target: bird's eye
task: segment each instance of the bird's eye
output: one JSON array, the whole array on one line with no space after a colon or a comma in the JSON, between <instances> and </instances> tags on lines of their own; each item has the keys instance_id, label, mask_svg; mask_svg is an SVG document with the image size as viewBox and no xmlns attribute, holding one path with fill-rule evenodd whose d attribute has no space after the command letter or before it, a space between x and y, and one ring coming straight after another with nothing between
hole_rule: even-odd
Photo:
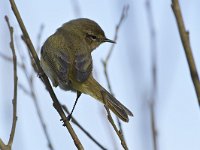
<instances>
[{"instance_id":1,"label":"bird's eye","mask_svg":"<svg viewBox=\"0 0 200 150\"><path fill-rule=\"evenodd\" d=\"M97 37L93 35L90 35L90 37L94 42L97 38Z\"/></svg>"}]
</instances>

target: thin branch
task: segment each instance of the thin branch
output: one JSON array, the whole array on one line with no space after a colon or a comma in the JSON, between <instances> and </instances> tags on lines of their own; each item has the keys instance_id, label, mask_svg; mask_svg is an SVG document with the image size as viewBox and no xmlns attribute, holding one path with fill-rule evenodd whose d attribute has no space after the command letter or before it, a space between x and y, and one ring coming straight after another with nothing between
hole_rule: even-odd
<instances>
[{"instance_id":1,"label":"thin branch","mask_svg":"<svg viewBox=\"0 0 200 150\"><path fill-rule=\"evenodd\" d=\"M71 136L74 141L76 147L81 150L84 149L81 143L73 129L70 123L67 119L63 110L54 92L51 86L48 78L45 74L40 65L40 61L38 57L35 49L28 34L28 33L22 20L19 12L14 1L15 0L9 0L13 11L21 29L23 33L23 36L25 40L27 47L28 47L31 54L34 60L38 70L38 73L40 77L45 85L53 101L53 105L55 109L56 109L63 121Z\"/></svg>"},{"instance_id":2,"label":"thin branch","mask_svg":"<svg viewBox=\"0 0 200 150\"><path fill-rule=\"evenodd\" d=\"M28 51L29 59L30 57L31 64L33 68L32 71L32 75L34 72L38 73L39 72L37 66L33 57L30 51ZM24 35L21 35L21 38L22 40L25 44L27 48L28 49L29 49L28 45L25 43L27 43L26 39ZM36 53L37 55L37 50Z\"/></svg>"},{"instance_id":3,"label":"thin branch","mask_svg":"<svg viewBox=\"0 0 200 150\"><path fill-rule=\"evenodd\" d=\"M37 100L35 92L32 83L33 85L32 79L33 81L33 75L29 76L28 73L28 72L25 66L24 62L20 63L19 65L19 63L17 64L23 71L26 77L30 87L31 91L27 90L26 86L25 88L21 83L18 83L18 86L22 91L33 99L37 114L39 118L43 130L48 143L48 147L52 150L54 149L51 141L47 130L46 127L44 120L42 116L41 111L39 107L38 100ZM0 57L1 57L6 60L10 62L12 61L12 58L6 56L0 53Z\"/></svg>"},{"instance_id":4,"label":"thin branch","mask_svg":"<svg viewBox=\"0 0 200 150\"><path fill-rule=\"evenodd\" d=\"M72 116L71 120L74 124L80 128L80 130L82 130L93 142L103 150L106 150L106 148L99 143L91 134L82 127L80 123L78 123L78 121ZM64 105L62 105L63 108L65 112L69 115L70 113L66 106Z\"/></svg>"},{"instance_id":5,"label":"thin branch","mask_svg":"<svg viewBox=\"0 0 200 150\"><path fill-rule=\"evenodd\" d=\"M148 23L149 23L150 37L151 43L150 41L151 47L151 58L152 64L151 62L152 72L152 85L151 97L151 101L149 105L150 108L151 122L152 135L153 141L153 149L155 150L159 149L157 147L158 143L157 138L157 132L155 118L155 106L157 90L157 62L156 64L157 60L157 54L156 39L156 35L154 21L152 11L151 2L150 0L146 0L146 7Z\"/></svg>"},{"instance_id":6,"label":"thin branch","mask_svg":"<svg viewBox=\"0 0 200 150\"><path fill-rule=\"evenodd\" d=\"M158 142L157 144L158 140L157 142L157 131L155 121L155 105L154 101L151 101L149 105L150 106L150 110L151 122L151 126L153 138L153 149L155 150L159 149L157 147Z\"/></svg>"},{"instance_id":7,"label":"thin branch","mask_svg":"<svg viewBox=\"0 0 200 150\"><path fill-rule=\"evenodd\" d=\"M31 96L31 92L28 90L27 89L24 85L19 82L18 85L19 89L20 89L26 94L29 96Z\"/></svg>"},{"instance_id":8,"label":"thin branch","mask_svg":"<svg viewBox=\"0 0 200 150\"><path fill-rule=\"evenodd\" d=\"M44 134L47 140L48 146L50 150L54 150L54 148L50 139L49 133L48 133L44 119L42 115L41 110L39 106L37 98L35 92L33 84L30 83L34 83L33 82L29 82L30 84L31 94L32 99L33 99L37 114L39 118L39 120L41 124Z\"/></svg>"},{"instance_id":9,"label":"thin branch","mask_svg":"<svg viewBox=\"0 0 200 150\"><path fill-rule=\"evenodd\" d=\"M19 55L22 61L23 68L22 69L26 77L27 81L29 85L30 91L26 90L26 88L21 84L19 84L20 89L24 92L31 97L34 103L34 105L36 109L37 114L41 125L45 136L47 140L48 146L50 150L54 150L54 148L50 139L50 137L47 129L46 126L44 119L42 115L42 113L38 103L38 100L35 92L34 79L34 71L32 71L30 75L28 75L28 70L24 62L25 62L24 59L23 53L20 51L19 50ZM35 69L31 69L33 70Z\"/></svg>"},{"instance_id":10,"label":"thin branch","mask_svg":"<svg viewBox=\"0 0 200 150\"><path fill-rule=\"evenodd\" d=\"M29 85L31 90L31 92L27 90L26 89L23 85L19 84L19 87L22 91L33 99L37 114L42 127L44 133L47 140L48 146L50 150L54 150L52 143L50 139L50 137L46 127L46 125L43 118L40 107L39 106L38 101L36 97L35 90L32 90L34 89L30 87L33 87L32 84Z\"/></svg>"},{"instance_id":11,"label":"thin branch","mask_svg":"<svg viewBox=\"0 0 200 150\"><path fill-rule=\"evenodd\" d=\"M104 93L102 93L102 95L104 102L105 105L104 106L107 112L107 117L110 123L114 129L118 136L121 141L121 144L125 150L129 150L128 149L127 145L124 139L124 137L121 131L117 129L117 126L115 124L110 112L109 107L108 109L107 105L108 107L107 102L104 98Z\"/></svg>"},{"instance_id":12,"label":"thin branch","mask_svg":"<svg viewBox=\"0 0 200 150\"><path fill-rule=\"evenodd\" d=\"M11 150L14 138L16 126L17 118L17 83L18 79L17 74L17 59L15 51L13 36L13 27L10 25L9 20L7 16L5 16L5 18L7 25L9 29L10 35L10 47L12 51L13 59L13 69L14 85L14 93L12 102L13 106L13 119L12 126L10 134L10 137L7 145L6 146L0 138L0 143L2 150Z\"/></svg>"},{"instance_id":13,"label":"thin branch","mask_svg":"<svg viewBox=\"0 0 200 150\"><path fill-rule=\"evenodd\" d=\"M105 60L102 61L104 69L104 73L106 78L108 88L110 93L114 96L114 94L112 90L110 81L109 79L107 66L112 53L114 49L115 44L112 44L106 57ZM119 132L118 130L111 116L110 117L110 112L106 109L108 114L108 118L110 122L120 139L123 147L128 149L126 145L125 139L124 139L122 126L120 121L118 117L117 118L118 125L119 127ZM122 12L119 22L116 26L115 31L114 41L117 41L118 35L119 30L123 22L126 18L128 13L129 5L125 5L127 6L124 6Z\"/></svg>"},{"instance_id":14,"label":"thin branch","mask_svg":"<svg viewBox=\"0 0 200 150\"><path fill-rule=\"evenodd\" d=\"M23 85L20 83L18 83L18 87L26 94L32 98L36 109L37 114L39 118L43 130L48 143L48 147L52 150L54 149L47 130L46 127L46 125L42 116L41 110L40 110L36 94L35 93L34 87L33 83L34 85L33 79L34 81L34 71L32 71L31 75L29 75L27 67L26 67L24 58L25 58L21 52L22 51L18 51L19 53L19 55L22 61L21 63L17 63L17 66L21 68L25 75L28 83L29 83L29 88L30 86L31 91L27 90L27 88ZM10 61L8 62L12 62L13 59L12 58L5 55L1 53L0 52L0 57L1 57L5 60Z\"/></svg>"},{"instance_id":15,"label":"thin branch","mask_svg":"<svg viewBox=\"0 0 200 150\"><path fill-rule=\"evenodd\" d=\"M12 103L13 103L13 122L10 136L8 144L11 148L13 141L15 133L17 118L17 83L18 79L17 74L17 59L15 51L13 36L13 27L11 27L7 16L5 16L5 19L9 28L10 32L10 36L11 40L10 45L12 51L13 59L13 65L14 75L13 73L14 79L14 95Z\"/></svg>"},{"instance_id":16,"label":"thin branch","mask_svg":"<svg viewBox=\"0 0 200 150\"><path fill-rule=\"evenodd\" d=\"M0 149L3 150L9 150L2 140L0 137Z\"/></svg>"},{"instance_id":17,"label":"thin branch","mask_svg":"<svg viewBox=\"0 0 200 150\"><path fill-rule=\"evenodd\" d=\"M112 44L106 57L105 60L102 61L104 68L104 72L106 79L108 88L111 94L114 96L114 94L112 90L111 85L108 74L108 70L107 68L108 62L114 49L115 45L116 44ZM124 6L122 12L119 22L116 27L115 30L114 42L115 41L117 41L119 29L120 29L121 25L126 18L128 13L129 5L125 5L127 6ZM120 121L118 119L118 123L121 131L123 132L122 129Z\"/></svg>"},{"instance_id":18,"label":"thin branch","mask_svg":"<svg viewBox=\"0 0 200 150\"><path fill-rule=\"evenodd\" d=\"M198 103L200 107L200 85L199 78L195 63L192 52L191 45L190 47L189 33L190 32L186 31L183 19L180 8L178 0L172 0L172 2L171 6L175 16L181 39L184 49L188 64L189 65L190 73L195 89L198 100Z\"/></svg>"},{"instance_id":19,"label":"thin branch","mask_svg":"<svg viewBox=\"0 0 200 150\"><path fill-rule=\"evenodd\" d=\"M45 122L43 118L41 110L38 103L37 97L35 93L34 83L33 78L34 80L32 73L29 77L28 75L28 71L26 67L24 67L23 71L26 75L27 81L29 85L29 87L31 91L29 91L21 84L19 84L20 89L26 94L30 96L33 100L36 110L38 117L44 133L47 140L48 146L50 150L54 150L52 143L50 139L49 133L48 133Z\"/></svg>"},{"instance_id":20,"label":"thin branch","mask_svg":"<svg viewBox=\"0 0 200 150\"><path fill-rule=\"evenodd\" d=\"M0 57L9 62L13 62L13 58L5 55L0 52ZM21 63L17 62L17 66L21 68L23 67Z\"/></svg>"},{"instance_id":21,"label":"thin branch","mask_svg":"<svg viewBox=\"0 0 200 150\"><path fill-rule=\"evenodd\" d=\"M44 30L44 26L45 25L41 24L37 37L37 52L38 54L41 48L41 38Z\"/></svg>"},{"instance_id":22,"label":"thin branch","mask_svg":"<svg viewBox=\"0 0 200 150\"><path fill-rule=\"evenodd\" d=\"M24 58L22 53L20 52L19 54L22 60L22 63L24 67L23 66L23 71L26 76L27 81L29 85L30 90L31 90L30 92L26 90L26 89L23 85L19 84L20 87L22 91L29 95L32 99L34 103L34 105L36 109L37 114L41 125L45 136L47 140L48 146L50 150L54 150L54 148L50 139L50 138L45 122L43 117L42 114L41 110L39 106L37 97L35 92L34 79L34 71L29 75L28 74L28 70L23 60L23 58ZM35 69L31 69L33 70Z\"/></svg>"},{"instance_id":23,"label":"thin branch","mask_svg":"<svg viewBox=\"0 0 200 150\"><path fill-rule=\"evenodd\" d=\"M127 17L128 15L129 5L125 5L123 8L121 16L119 22L116 26L115 30L114 41L116 42L118 38L118 33L121 26L124 21ZM104 62L107 64L109 60L115 46L115 44L112 44Z\"/></svg>"}]
</instances>

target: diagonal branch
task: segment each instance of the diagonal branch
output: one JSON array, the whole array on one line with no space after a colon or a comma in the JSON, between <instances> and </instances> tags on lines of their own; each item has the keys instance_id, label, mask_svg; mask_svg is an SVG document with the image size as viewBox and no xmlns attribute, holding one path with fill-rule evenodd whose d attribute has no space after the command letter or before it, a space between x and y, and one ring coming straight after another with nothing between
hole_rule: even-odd
<instances>
[{"instance_id":1,"label":"diagonal branch","mask_svg":"<svg viewBox=\"0 0 200 150\"><path fill-rule=\"evenodd\" d=\"M108 107L107 102L104 98L104 94L102 91L102 95L105 105L104 106L107 112L107 117L110 123L114 129L116 133L121 141L121 144L125 150L129 150L128 149L127 145L124 139L124 137L121 131L117 129L117 126L115 124L110 112L109 107L108 109L107 105Z\"/></svg>"},{"instance_id":2,"label":"diagonal branch","mask_svg":"<svg viewBox=\"0 0 200 150\"><path fill-rule=\"evenodd\" d=\"M24 62L23 59L24 58L22 54L23 53L19 53L20 56L22 60L22 63L24 67L22 69L26 77L27 81L29 85L30 91L29 91L21 84L18 85L22 91L31 97L34 103L38 117L43 130L45 136L47 140L48 146L50 150L54 150L54 148L50 139L49 133L48 133L44 119L42 115L42 113L38 103L38 101L35 91L34 80L33 76L34 72L32 71L33 72L29 75L28 76L28 71L27 67Z\"/></svg>"},{"instance_id":3,"label":"diagonal branch","mask_svg":"<svg viewBox=\"0 0 200 150\"><path fill-rule=\"evenodd\" d=\"M71 120L74 124L80 128L80 130L82 130L93 142L103 150L105 150L107 149L103 146L95 139L94 138L91 134L82 127L80 123L78 123L78 121L72 116ZM62 105L63 108L65 112L69 115L70 113L66 106L64 105Z\"/></svg>"},{"instance_id":4,"label":"diagonal branch","mask_svg":"<svg viewBox=\"0 0 200 150\"><path fill-rule=\"evenodd\" d=\"M49 149L52 150L54 149L51 141L50 138L49 134L47 130L46 125L43 118L40 107L39 106L36 94L34 88L34 83L33 79L34 75L33 77L34 72L32 71L31 75L28 74L28 70L26 66L24 61L24 57L22 53L19 51L20 52L19 54L22 61L21 63L17 63L17 66L21 68L25 75L29 85L31 91L27 90L27 88L25 86L18 82L18 85L19 89L20 89L26 94L32 98L35 106L38 117L44 133L47 140ZM1 53L0 52L0 57L9 62L12 62L13 59L12 58L5 55Z\"/></svg>"},{"instance_id":5,"label":"diagonal branch","mask_svg":"<svg viewBox=\"0 0 200 150\"><path fill-rule=\"evenodd\" d=\"M41 40L44 29L44 25L42 24L41 24L38 35L37 36L37 46L36 50L37 48L37 52L38 54L41 48Z\"/></svg>"},{"instance_id":6,"label":"diagonal branch","mask_svg":"<svg viewBox=\"0 0 200 150\"><path fill-rule=\"evenodd\" d=\"M179 31L180 36L184 49L188 64L189 65L190 73L195 89L198 100L199 105L200 107L200 85L199 78L195 63L192 52L191 45L190 47L189 33L190 32L186 31L183 19L180 8L178 0L172 0L172 2L171 6L173 11L176 18L176 20Z\"/></svg>"},{"instance_id":7,"label":"diagonal branch","mask_svg":"<svg viewBox=\"0 0 200 150\"><path fill-rule=\"evenodd\" d=\"M0 52L0 57L7 61L12 62L13 60L13 58L5 55L4 54ZM21 63L17 62L17 66L21 68L23 67Z\"/></svg>"},{"instance_id":8,"label":"diagonal branch","mask_svg":"<svg viewBox=\"0 0 200 150\"><path fill-rule=\"evenodd\" d=\"M38 57L35 49L33 45L26 29L22 19L15 3L14 0L9 0L13 11L21 29L27 46L28 47L31 54L35 62L37 69L39 75L46 87L52 99L54 108L56 109L63 121L71 136L74 141L76 147L81 150L84 149L81 143L73 129L70 123L67 119L65 114L54 92L51 86L47 76L45 74L42 69L40 65L40 61Z\"/></svg>"},{"instance_id":9,"label":"diagonal branch","mask_svg":"<svg viewBox=\"0 0 200 150\"><path fill-rule=\"evenodd\" d=\"M117 118L118 125L119 127L119 132L111 116L109 109L105 106L108 116L108 119L115 131L119 137L121 141L121 143L124 148L124 149L128 149L123 135L123 132L121 123L118 117ZM111 94L114 96L114 94L112 90L110 81L109 79L107 66L110 59L112 53L114 49L115 44L112 44L106 57L105 60L102 61L104 69L104 73L106 78L108 88ZM122 12L119 22L116 27L115 30L115 34L114 39L115 43L117 41L119 28L121 27L121 25L125 19L126 19L129 7L129 5L125 5L127 6L124 6Z\"/></svg>"}]
</instances>

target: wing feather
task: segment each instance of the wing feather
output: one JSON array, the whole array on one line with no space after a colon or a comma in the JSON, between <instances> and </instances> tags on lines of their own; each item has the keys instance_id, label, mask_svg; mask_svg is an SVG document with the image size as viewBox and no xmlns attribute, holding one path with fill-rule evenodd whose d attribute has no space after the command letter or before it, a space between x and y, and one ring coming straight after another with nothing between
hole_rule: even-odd
<instances>
[{"instance_id":1,"label":"wing feather","mask_svg":"<svg viewBox=\"0 0 200 150\"><path fill-rule=\"evenodd\" d=\"M79 54L75 56L75 77L77 81L82 82L83 82L88 78L92 71L92 59L91 54L83 53L84 54Z\"/></svg>"}]
</instances>

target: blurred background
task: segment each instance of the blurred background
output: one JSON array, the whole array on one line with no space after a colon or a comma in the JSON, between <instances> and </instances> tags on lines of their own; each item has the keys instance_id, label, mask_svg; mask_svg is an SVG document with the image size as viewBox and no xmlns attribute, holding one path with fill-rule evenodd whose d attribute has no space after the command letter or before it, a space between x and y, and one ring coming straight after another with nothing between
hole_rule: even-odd
<instances>
[{"instance_id":1,"label":"blurred background","mask_svg":"<svg viewBox=\"0 0 200 150\"><path fill-rule=\"evenodd\" d=\"M130 150L199 150L200 146L200 114L197 99L191 78L187 62L178 31L175 18L171 8L171 1L141 0L134 1L130 0L118 1L114 0L106 1L108 0L94 1L90 0L80 1L82 0L37 1L15 0L16 3L35 47L38 49L50 35L54 33L56 29L69 20L82 17L89 18L96 21L102 28L105 32L108 38L113 39L115 34L115 28L119 21L124 6L129 5L128 14L124 21L121 25L118 34L118 39L108 64L108 73L113 91L117 99L118 99L134 113L134 117L130 118L129 123L122 123L125 139ZM27 51L26 47L20 37L22 33L10 7L9 1L0 0L0 53L11 59L12 55L9 45L10 39L8 28L4 19L4 15L8 15L12 26L14 27L14 32L15 44L17 51L18 62L26 64L27 68L26 72L33 80L32 88L27 80L24 70L18 67L18 81L20 86L18 88L18 117L16 131L13 146L13 150L48 150L47 140L44 134L37 112L33 98L27 94L32 90L35 92L36 98L48 133L52 144L55 150L76 149L72 139L67 130L63 127L58 114L53 107L50 97L43 84L33 71ZM82 95L75 109L73 115L84 128L98 141L106 148L111 150L122 149L119 139L106 119L106 113L103 105L86 95ZM7 142L9 136L12 123L13 74L13 68L11 60L6 60L1 54L0 61L0 138ZM181 8L186 28L190 33L190 41L198 71L200 68L200 46L199 42L200 36L200 20L198 19L200 14L200 1L194 0L180 0ZM105 58L112 44L106 43L97 48L93 53L94 67L93 73L96 79L107 89L107 84L103 70L103 66L101 61ZM68 92L63 91L58 88L54 88L55 92L61 103L66 105L70 111L75 101L76 93ZM73 127L85 149L100 149L79 128L72 123ZM41 38L37 36L41 34Z\"/></svg>"}]
</instances>

